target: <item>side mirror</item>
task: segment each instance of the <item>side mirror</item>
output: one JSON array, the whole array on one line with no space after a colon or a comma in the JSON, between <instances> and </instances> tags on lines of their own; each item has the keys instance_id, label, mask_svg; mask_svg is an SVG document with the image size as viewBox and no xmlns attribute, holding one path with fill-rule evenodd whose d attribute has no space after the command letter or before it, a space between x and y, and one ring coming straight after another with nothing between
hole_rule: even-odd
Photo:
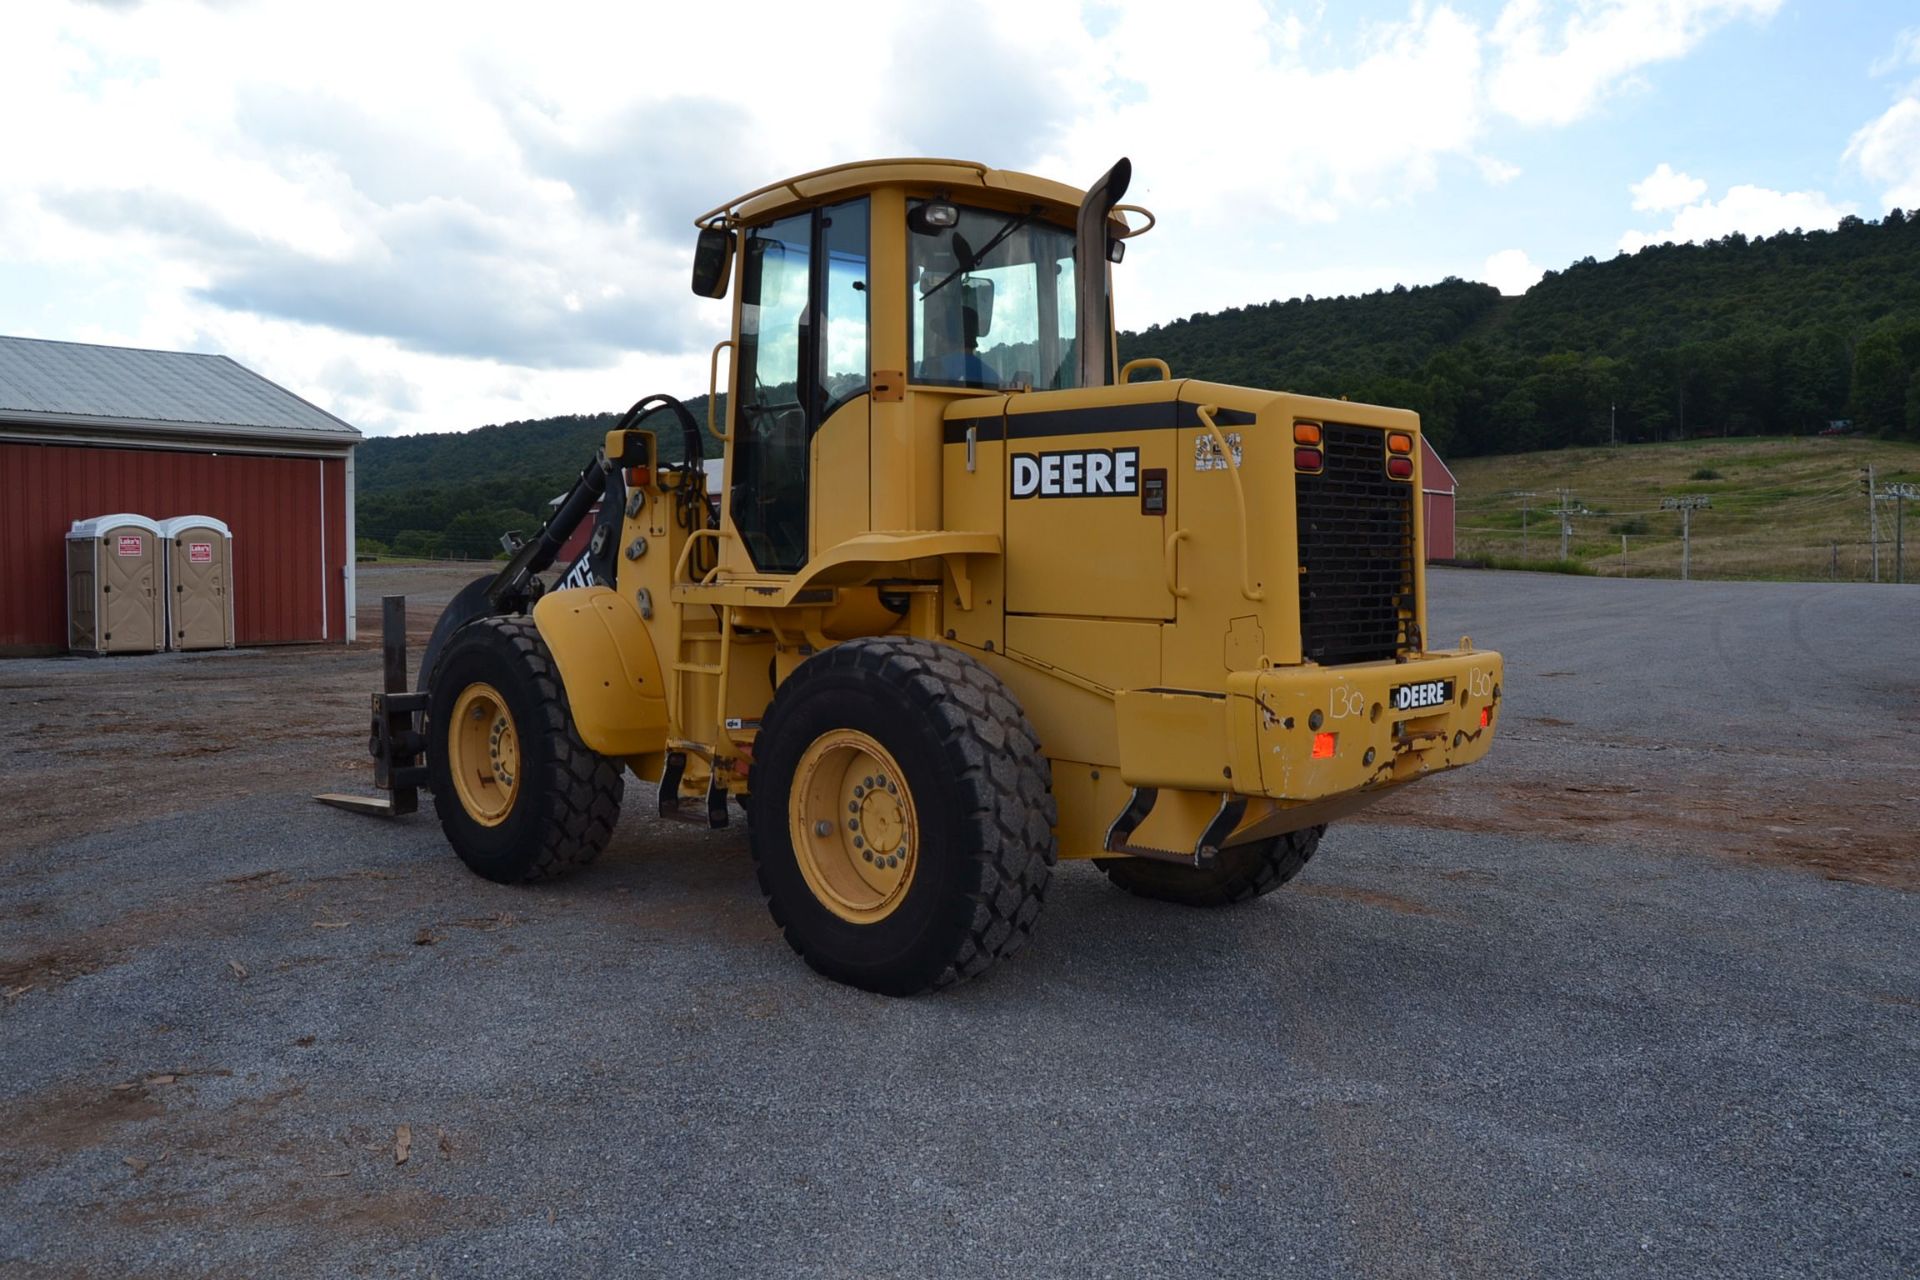
<instances>
[{"instance_id":1,"label":"side mirror","mask_svg":"<svg viewBox=\"0 0 1920 1280\"><path fill-rule=\"evenodd\" d=\"M716 299L726 297L731 271L733 237L729 231L716 227L707 227L699 232L692 268L692 291L699 296Z\"/></svg>"},{"instance_id":2,"label":"side mirror","mask_svg":"<svg viewBox=\"0 0 1920 1280\"><path fill-rule=\"evenodd\" d=\"M964 311L971 313L971 330L976 337L984 337L991 331L994 294L993 280L983 277L968 277L959 282L962 293L962 306Z\"/></svg>"}]
</instances>

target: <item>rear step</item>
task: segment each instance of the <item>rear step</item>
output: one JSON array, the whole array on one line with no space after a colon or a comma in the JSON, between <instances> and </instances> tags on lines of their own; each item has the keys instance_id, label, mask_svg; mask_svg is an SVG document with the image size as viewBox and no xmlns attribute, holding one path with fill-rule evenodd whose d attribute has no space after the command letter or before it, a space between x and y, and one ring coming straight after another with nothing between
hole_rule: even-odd
<instances>
[{"instance_id":1,"label":"rear step","mask_svg":"<svg viewBox=\"0 0 1920 1280\"><path fill-rule=\"evenodd\" d=\"M727 805L728 793L720 783L717 771L710 773L704 815L686 807L687 799L680 795L680 785L687 763L687 753L683 751L668 752L666 765L659 786L658 812L662 819L712 829L721 829L730 825Z\"/></svg>"}]
</instances>

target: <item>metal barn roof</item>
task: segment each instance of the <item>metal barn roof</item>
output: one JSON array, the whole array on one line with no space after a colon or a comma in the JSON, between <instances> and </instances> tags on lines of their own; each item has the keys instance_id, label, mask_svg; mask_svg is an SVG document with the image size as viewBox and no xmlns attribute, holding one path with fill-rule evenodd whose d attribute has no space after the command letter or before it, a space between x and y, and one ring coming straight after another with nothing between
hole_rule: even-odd
<instances>
[{"instance_id":1,"label":"metal barn roof","mask_svg":"<svg viewBox=\"0 0 1920 1280\"><path fill-rule=\"evenodd\" d=\"M38 427L67 437L105 432L119 438L156 436L192 439L210 443L226 440L269 440L332 451L349 448L362 438L357 429L225 356L150 350L0 336L0 422L15 427Z\"/></svg>"}]
</instances>

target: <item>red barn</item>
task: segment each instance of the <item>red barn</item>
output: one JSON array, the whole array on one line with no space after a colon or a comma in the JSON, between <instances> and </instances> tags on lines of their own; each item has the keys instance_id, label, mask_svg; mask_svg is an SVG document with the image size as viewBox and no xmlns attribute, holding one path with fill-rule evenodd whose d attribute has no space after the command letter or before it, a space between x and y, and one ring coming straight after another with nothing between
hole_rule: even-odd
<instances>
[{"instance_id":1,"label":"red barn","mask_svg":"<svg viewBox=\"0 0 1920 1280\"><path fill-rule=\"evenodd\" d=\"M135 512L158 520L188 514L217 517L232 529L234 626L237 644L344 642L354 640L353 453L361 432L226 357L0 337L0 580L0 653L51 652L67 643L63 540L73 521L113 512Z\"/></svg>"},{"instance_id":2,"label":"red barn","mask_svg":"<svg viewBox=\"0 0 1920 1280\"><path fill-rule=\"evenodd\" d=\"M1457 482L1453 474L1423 435L1421 439L1425 551L1426 560L1452 560L1455 555L1455 508Z\"/></svg>"}]
</instances>

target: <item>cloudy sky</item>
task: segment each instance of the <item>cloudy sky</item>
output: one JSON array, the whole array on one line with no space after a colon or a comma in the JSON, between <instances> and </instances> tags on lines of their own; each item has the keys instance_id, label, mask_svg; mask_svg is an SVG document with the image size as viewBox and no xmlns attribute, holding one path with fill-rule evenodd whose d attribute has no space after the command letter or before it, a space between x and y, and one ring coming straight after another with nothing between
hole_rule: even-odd
<instances>
[{"instance_id":1,"label":"cloudy sky","mask_svg":"<svg viewBox=\"0 0 1920 1280\"><path fill-rule=\"evenodd\" d=\"M906 153L961 157L1085 184L1124 153L1160 227L1132 246L1115 292L1125 328L1272 298L1351 293L1460 275L1521 292L1544 270L1653 243L1805 227L1920 205L1920 8L1911 0L1476 0L1328 4L1249 0L1119 3L983 0L879 6L409 3L24 2L0 8L0 333L227 353L372 433L457 430L496 421L622 407L647 391L704 391L707 350L726 328L726 306L693 298L686 283L695 214L763 181L846 160Z\"/></svg>"}]
</instances>

